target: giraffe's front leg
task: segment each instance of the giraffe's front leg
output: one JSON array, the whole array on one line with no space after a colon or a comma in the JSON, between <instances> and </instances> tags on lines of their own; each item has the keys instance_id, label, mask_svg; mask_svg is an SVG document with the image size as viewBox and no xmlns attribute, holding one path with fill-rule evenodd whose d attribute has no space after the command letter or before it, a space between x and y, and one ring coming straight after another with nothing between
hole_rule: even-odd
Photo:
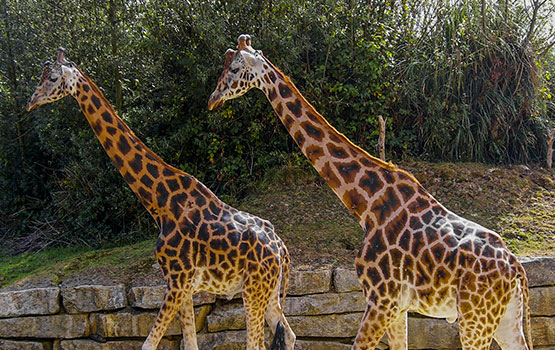
<instances>
[{"instance_id":1,"label":"giraffe's front leg","mask_svg":"<svg viewBox=\"0 0 555 350\"><path fill-rule=\"evenodd\" d=\"M181 323L182 329L184 346L183 350L198 350L198 347L196 333L195 320L193 303L192 294L190 294L185 296L181 307L179 310L179 315Z\"/></svg>"},{"instance_id":2,"label":"giraffe's front leg","mask_svg":"<svg viewBox=\"0 0 555 350\"><path fill-rule=\"evenodd\" d=\"M354 343L351 350L372 350L376 348L386 331L399 315L394 309L389 307L380 302L374 305L368 304Z\"/></svg>"},{"instance_id":3,"label":"giraffe's front leg","mask_svg":"<svg viewBox=\"0 0 555 350\"><path fill-rule=\"evenodd\" d=\"M147 338L142 347L142 350L155 350L168 327L183 303L184 296L184 292L180 289L174 286L175 287L169 287L166 291L164 301L161 307L154 324Z\"/></svg>"}]
</instances>

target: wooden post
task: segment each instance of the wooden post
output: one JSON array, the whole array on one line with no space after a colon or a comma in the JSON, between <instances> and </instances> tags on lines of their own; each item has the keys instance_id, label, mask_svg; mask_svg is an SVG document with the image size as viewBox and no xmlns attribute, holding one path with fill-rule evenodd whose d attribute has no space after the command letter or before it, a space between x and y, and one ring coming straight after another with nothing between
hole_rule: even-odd
<instances>
[{"instance_id":1,"label":"wooden post","mask_svg":"<svg viewBox=\"0 0 555 350\"><path fill-rule=\"evenodd\" d=\"M381 160L386 161L385 154L385 134L386 130L385 125L386 127L386 123L385 121L381 115L379 115L378 118L380 127L378 143L379 151L379 156Z\"/></svg>"},{"instance_id":2,"label":"wooden post","mask_svg":"<svg viewBox=\"0 0 555 350\"><path fill-rule=\"evenodd\" d=\"M550 170L552 168L553 154L553 145L555 138L555 128L551 130L548 129L547 132L548 139L547 142L547 166Z\"/></svg>"}]
</instances>

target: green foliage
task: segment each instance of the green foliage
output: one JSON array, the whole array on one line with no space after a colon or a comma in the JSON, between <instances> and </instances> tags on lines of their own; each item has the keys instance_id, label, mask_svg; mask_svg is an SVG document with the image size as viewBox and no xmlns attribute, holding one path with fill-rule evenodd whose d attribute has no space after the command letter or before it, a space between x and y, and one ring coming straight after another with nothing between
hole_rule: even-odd
<instances>
[{"instance_id":1,"label":"green foliage","mask_svg":"<svg viewBox=\"0 0 555 350\"><path fill-rule=\"evenodd\" d=\"M407 21L399 32L398 42L404 50L395 49L399 80L398 117L395 121L397 129L409 129L415 126L418 133L417 151L423 151L432 159L468 160L487 162L528 162L544 160L545 128L547 123L555 118L548 101L539 95L543 79L536 50L538 46L524 39L531 23L523 19L522 14L527 11L524 4L506 5L473 1L468 1L458 6L448 8L437 2L423 3L421 13L435 13L420 19L406 14ZM429 23L429 27L411 30L424 22ZM553 61L552 53L549 60Z\"/></svg>"},{"instance_id":2,"label":"green foliage","mask_svg":"<svg viewBox=\"0 0 555 350\"><path fill-rule=\"evenodd\" d=\"M388 155L395 159L423 155L427 158L501 162L532 161L544 158L544 128L554 119L553 90L549 76L554 64L552 51L538 52L549 43L541 40L547 11L539 12L535 34L526 42L528 9L518 4L506 9L488 1L485 18L476 0L454 4L414 1L290 0L270 1L129 1L103 0L92 2L65 0L54 2L2 0L0 7L0 207L0 237L7 243L1 247L11 253L40 249L50 245L78 244L96 246L154 236L158 229L107 158L75 102L70 97L27 114L23 109L36 84L44 59L53 59L58 45L98 85L136 134L166 161L194 175L227 201L245 196L251 184L278 166L303 164L303 158L260 91L227 103L220 112L207 111L207 101L222 69L225 49L235 46L239 33L252 34L253 45L288 74L311 103L335 126L355 142L374 154L378 132L377 115L388 117L387 141Z\"/></svg>"}]
</instances>

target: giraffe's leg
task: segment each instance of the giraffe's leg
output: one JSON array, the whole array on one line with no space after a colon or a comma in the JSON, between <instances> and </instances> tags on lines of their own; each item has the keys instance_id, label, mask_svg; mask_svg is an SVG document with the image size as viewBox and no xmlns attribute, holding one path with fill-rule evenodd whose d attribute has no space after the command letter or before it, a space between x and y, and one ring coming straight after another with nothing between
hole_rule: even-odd
<instances>
[{"instance_id":1,"label":"giraffe's leg","mask_svg":"<svg viewBox=\"0 0 555 350\"><path fill-rule=\"evenodd\" d=\"M513 290L510 301L504 314L494 335L494 338L499 345L504 350L529 350L525 338L523 328L523 303L521 290L520 286Z\"/></svg>"},{"instance_id":2,"label":"giraffe's leg","mask_svg":"<svg viewBox=\"0 0 555 350\"><path fill-rule=\"evenodd\" d=\"M493 339L494 329L484 321L479 320L479 315L483 315L484 309L471 315L459 315L459 323L460 339L463 350L489 350Z\"/></svg>"},{"instance_id":3,"label":"giraffe's leg","mask_svg":"<svg viewBox=\"0 0 555 350\"><path fill-rule=\"evenodd\" d=\"M267 304L267 298L258 298L254 295L244 295L243 297L245 306L247 330L247 350L264 350L264 316Z\"/></svg>"},{"instance_id":4,"label":"giraffe's leg","mask_svg":"<svg viewBox=\"0 0 555 350\"><path fill-rule=\"evenodd\" d=\"M168 326L173 319L180 308L184 297L184 292L178 288L174 287L169 287L166 291L164 301L161 307L154 324L147 338L142 347L142 350L155 350L164 334Z\"/></svg>"},{"instance_id":5,"label":"giraffe's leg","mask_svg":"<svg viewBox=\"0 0 555 350\"><path fill-rule=\"evenodd\" d=\"M389 344L389 349L394 350L408 350L407 337L407 311L401 313L399 317L388 327L387 332Z\"/></svg>"},{"instance_id":6,"label":"giraffe's leg","mask_svg":"<svg viewBox=\"0 0 555 350\"><path fill-rule=\"evenodd\" d=\"M247 350L264 350L264 317L267 309L271 293L276 284L269 285L260 281L260 277L247 276L244 281L243 286L243 300L245 308L247 331Z\"/></svg>"},{"instance_id":7,"label":"giraffe's leg","mask_svg":"<svg viewBox=\"0 0 555 350\"><path fill-rule=\"evenodd\" d=\"M196 336L195 319L194 312L192 295L185 296L181 307L179 310L179 316L182 328L183 337L184 343L184 350L198 350L197 340Z\"/></svg>"},{"instance_id":8,"label":"giraffe's leg","mask_svg":"<svg viewBox=\"0 0 555 350\"><path fill-rule=\"evenodd\" d=\"M396 308L386 307L378 301L378 303L367 305L365 313L362 319L361 324L351 350L370 350L376 348L386 331L390 326L400 316Z\"/></svg>"},{"instance_id":9,"label":"giraffe's leg","mask_svg":"<svg viewBox=\"0 0 555 350\"><path fill-rule=\"evenodd\" d=\"M492 295L490 286L488 282L476 282L476 280L459 284L458 303L459 334L463 350L489 350L493 339L494 333L506 308L497 301L492 299ZM483 281L487 281L487 277L481 276Z\"/></svg>"},{"instance_id":10,"label":"giraffe's leg","mask_svg":"<svg viewBox=\"0 0 555 350\"><path fill-rule=\"evenodd\" d=\"M280 283L278 283L271 296L269 302L266 314L266 320L275 337L277 325L280 321L284 328L285 336L285 350L293 350L296 337L285 317L282 309L279 302L279 291Z\"/></svg>"}]
</instances>

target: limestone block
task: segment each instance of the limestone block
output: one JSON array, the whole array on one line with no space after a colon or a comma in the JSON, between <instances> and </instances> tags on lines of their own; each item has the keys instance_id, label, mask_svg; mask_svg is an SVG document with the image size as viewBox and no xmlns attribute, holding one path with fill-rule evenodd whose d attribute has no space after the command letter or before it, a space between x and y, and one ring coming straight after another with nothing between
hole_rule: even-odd
<instances>
[{"instance_id":1,"label":"limestone block","mask_svg":"<svg viewBox=\"0 0 555 350\"><path fill-rule=\"evenodd\" d=\"M555 316L555 286L549 286L545 287L540 287L530 288L530 306L532 315L537 316Z\"/></svg>"},{"instance_id":2,"label":"limestone block","mask_svg":"<svg viewBox=\"0 0 555 350\"><path fill-rule=\"evenodd\" d=\"M534 347L540 346L555 345L555 317L534 317L531 319L532 327L532 335Z\"/></svg>"},{"instance_id":3,"label":"limestone block","mask_svg":"<svg viewBox=\"0 0 555 350\"><path fill-rule=\"evenodd\" d=\"M320 293L329 292L331 281L331 269L318 269L316 270L295 270L290 273L289 286L287 292L288 295L302 295Z\"/></svg>"},{"instance_id":4,"label":"limestone block","mask_svg":"<svg viewBox=\"0 0 555 350\"><path fill-rule=\"evenodd\" d=\"M206 319L208 315L212 310L212 305L207 304L209 305L203 305L195 308L195 328L197 332L198 332L203 329L205 324L206 324Z\"/></svg>"},{"instance_id":5,"label":"limestone block","mask_svg":"<svg viewBox=\"0 0 555 350\"><path fill-rule=\"evenodd\" d=\"M244 350L246 347L247 334L244 330L242 331L231 331L225 332L211 333L197 334L197 343L200 350L209 350L207 349L216 350ZM183 341L181 344L181 350L188 350L184 348Z\"/></svg>"},{"instance_id":6,"label":"limestone block","mask_svg":"<svg viewBox=\"0 0 555 350\"><path fill-rule=\"evenodd\" d=\"M9 317L29 315L43 315L54 314L60 311L59 297L60 293L59 288L55 287L49 287L47 288L36 288L16 291L0 292L0 318L5 317Z\"/></svg>"},{"instance_id":7,"label":"limestone block","mask_svg":"<svg viewBox=\"0 0 555 350\"><path fill-rule=\"evenodd\" d=\"M366 302L363 295L359 290L354 292L342 293L329 293L287 297L285 301L284 311L286 315L318 315L338 313L344 313L364 311L366 307Z\"/></svg>"},{"instance_id":8,"label":"limestone block","mask_svg":"<svg viewBox=\"0 0 555 350\"><path fill-rule=\"evenodd\" d=\"M539 286L555 285L555 257L539 257L535 258L521 258L520 260L526 271L530 287Z\"/></svg>"},{"instance_id":9,"label":"limestone block","mask_svg":"<svg viewBox=\"0 0 555 350\"><path fill-rule=\"evenodd\" d=\"M317 316L289 316L288 320L293 330L298 337L348 338L355 337L359 328L363 313L351 313L349 314L319 315ZM448 324L445 320L426 318L417 318L409 317L409 348L414 349L443 348L460 348L460 344L458 336L458 324ZM387 343L387 338L383 340Z\"/></svg>"},{"instance_id":10,"label":"limestone block","mask_svg":"<svg viewBox=\"0 0 555 350\"><path fill-rule=\"evenodd\" d=\"M131 287L129 294L129 300L132 307L144 309L159 309L163 302L166 289L166 285L159 285L157 286L147 286ZM194 294L193 301L194 305L201 305L213 303L215 302L215 296L209 293L203 292Z\"/></svg>"},{"instance_id":11,"label":"limestone block","mask_svg":"<svg viewBox=\"0 0 555 350\"><path fill-rule=\"evenodd\" d=\"M427 349L431 348L438 349L461 348L458 330L458 323L449 323L443 319L412 317L408 317L408 345L410 349Z\"/></svg>"},{"instance_id":12,"label":"limestone block","mask_svg":"<svg viewBox=\"0 0 555 350\"><path fill-rule=\"evenodd\" d=\"M213 333L198 334L197 339L198 345L200 350L206 350L210 349L217 350L244 350L246 346L247 334L245 330L240 331L232 331ZM350 343L343 343L325 340L320 341L316 340L312 341L304 340L297 340L295 343L295 350L348 350L352 347ZM266 348L269 348L269 343L271 343L273 336L266 326L265 337ZM385 349L382 343L377 349ZM181 350L186 350L182 344Z\"/></svg>"},{"instance_id":13,"label":"limestone block","mask_svg":"<svg viewBox=\"0 0 555 350\"><path fill-rule=\"evenodd\" d=\"M351 350L351 344L328 341L315 341L297 340L295 343L295 350Z\"/></svg>"},{"instance_id":14,"label":"limestone block","mask_svg":"<svg viewBox=\"0 0 555 350\"><path fill-rule=\"evenodd\" d=\"M127 303L125 293L125 289L124 285L121 284L112 286L92 285L85 285L63 288L62 291L63 305L68 313L79 313L88 312L120 309L125 307Z\"/></svg>"},{"instance_id":15,"label":"limestone block","mask_svg":"<svg viewBox=\"0 0 555 350\"><path fill-rule=\"evenodd\" d=\"M212 312L206 319L207 323L207 328L209 332L214 332L226 330L237 330L246 329L245 311L242 302L233 302L221 305L217 305Z\"/></svg>"},{"instance_id":16,"label":"limestone block","mask_svg":"<svg viewBox=\"0 0 555 350\"><path fill-rule=\"evenodd\" d=\"M59 350L140 350L142 346L143 342L134 340L126 341L110 341L102 343L87 339L80 339L76 340L65 340L60 343ZM178 350L180 341L176 340L172 340L162 339L158 346L157 350Z\"/></svg>"},{"instance_id":17,"label":"limestone block","mask_svg":"<svg viewBox=\"0 0 555 350\"><path fill-rule=\"evenodd\" d=\"M153 325L157 315L155 312L136 312L120 311L115 313L103 314L90 314L92 333L103 338L130 337L147 337ZM170 324L165 334L166 336L182 334L180 322L177 315ZM206 305L195 308L195 318L197 325L201 325L205 322L203 318L209 312L204 309L211 307L209 305Z\"/></svg>"},{"instance_id":18,"label":"limestone block","mask_svg":"<svg viewBox=\"0 0 555 350\"><path fill-rule=\"evenodd\" d=\"M320 316L325 314L344 313L360 311L364 311L366 304L361 292L354 292L341 294L335 293L318 294L295 297L287 297L285 304L285 312L288 320L291 324L294 315L311 315ZM207 328L209 332L215 332L229 330L237 330L246 329L245 311L242 303L238 302L234 302L216 306L211 314L207 316ZM310 324L307 320L307 326L319 327ZM336 322L330 319L329 322ZM340 337L349 337L347 335ZM326 334L321 336L327 337ZM358 323L356 327L358 330Z\"/></svg>"},{"instance_id":19,"label":"limestone block","mask_svg":"<svg viewBox=\"0 0 555 350\"><path fill-rule=\"evenodd\" d=\"M144 286L132 287L129 292L128 298L131 306L136 308L147 309L159 309L164 299L164 295L166 290L166 285L159 285L157 286Z\"/></svg>"},{"instance_id":20,"label":"limestone block","mask_svg":"<svg viewBox=\"0 0 555 350\"><path fill-rule=\"evenodd\" d=\"M337 338L343 338L354 337L357 333L363 313L351 313L347 314L336 314L328 315L306 316L290 316L286 318L297 337L314 337Z\"/></svg>"},{"instance_id":21,"label":"limestone block","mask_svg":"<svg viewBox=\"0 0 555 350\"><path fill-rule=\"evenodd\" d=\"M39 316L0 319L0 337L8 338L61 338L65 339L81 337L85 337L89 335L90 331L89 321L87 315L79 314L70 315L64 314L59 315Z\"/></svg>"},{"instance_id":22,"label":"limestone block","mask_svg":"<svg viewBox=\"0 0 555 350\"><path fill-rule=\"evenodd\" d=\"M336 268L333 273L333 283L335 287L335 291L341 293L345 292L358 291L362 290L362 289L357 277L356 272L352 269Z\"/></svg>"},{"instance_id":23,"label":"limestone block","mask_svg":"<svg viewBox=\"0 0 555 350\"><path fill-rule=\"evenodd\" d=\"M91 319L92 333L104 338L121 337L147 337L154 323L157 313L138 313L123 311L114 313L106 314L91 314ZM179 322L176 317L170 324L165 334L166 336L173 335L177 335L181 334L181 330Z\"/></svg>"},{"instance_id":24,"label":"limestone block","mask_svg":"<svg viewBox=\"0 0 555 350\"><path fill-rule=\"evenodd\" d=\"M44 350L48 349L45 343L28 341L16 341L6 340L0 339L0 349L5 350Z\"/></svg>"}]
</instances>

